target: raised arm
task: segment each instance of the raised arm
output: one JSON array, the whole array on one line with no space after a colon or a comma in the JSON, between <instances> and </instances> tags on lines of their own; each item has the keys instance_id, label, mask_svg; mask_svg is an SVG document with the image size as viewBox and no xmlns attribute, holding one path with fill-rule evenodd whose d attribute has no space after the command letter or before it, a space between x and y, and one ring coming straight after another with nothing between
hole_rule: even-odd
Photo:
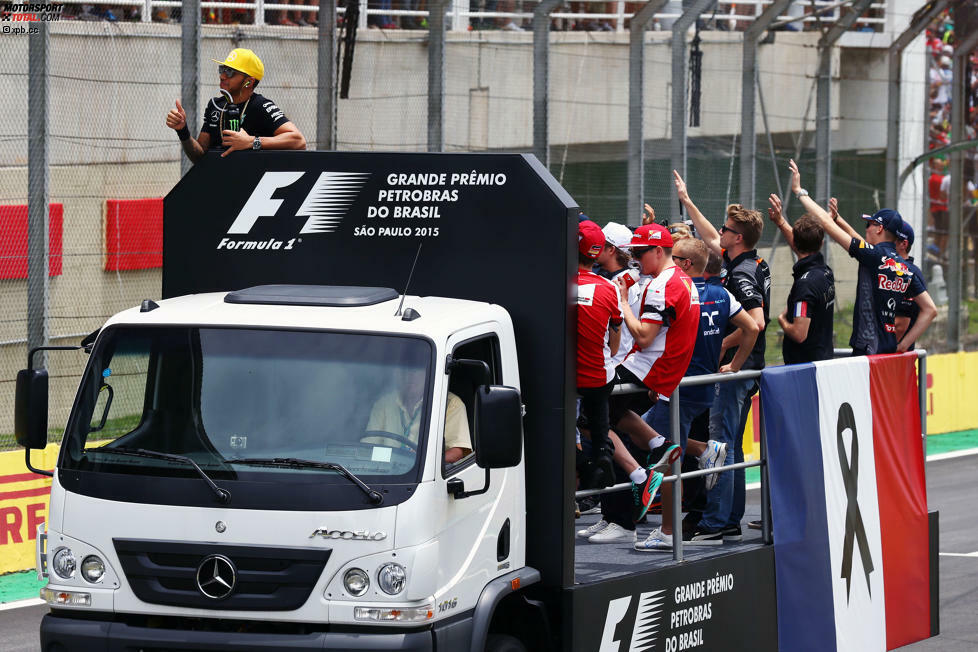
<instances>
[{"instance_id":1,"label":"raised arm","mask_svg":"<svg viewBox=\"0 0 978 652\"><path fill-rule=\"evenodd\" d=\"M818 219L827 235L848 251L852 237L835 223L829 213L816 203L801 186L800 173L795 161L789 160L789 169L792 175L791 182L791 189L807 212Z\"/></svg>"},{"instance_id":2,"label":"raised arm","mask_svg":"<svg viewBox=\"0 0 978 652\"><path fill-rule=\"evenodd\" d=\"M769 202L770 206L768 210L769 220L779 229L792 251L797 255L798 253L794 245L793 230L790 224L788 224L782 213L782 203L780 197L772 193L769 197Z\"/></svg>"},{"instance_id":3,"label":"raised arm","mask_svg":"<svg viewBox=\"0 0 978 652\"><path fill-rule=\"evenodd\" d=\"M720 244L720 235L716 229L702 214L689 197L685 182L675 169L673 173L677 193L680 203L685 207L688 214L692 220L697 231L710 250L718 255L722 255L722 250Z\"/></svg>"},{"instance_id":4,"label":"raised arm","mask_svg":"<svg viewBox=\"0 0 978 652\"><path fill-rule=\"evenodd\" d=\"M838 210L838 200L834 197L829 200L829 213L834 223L847 232L850 236L859 239L863 239L856 230L843 219L842 220Z\"/></svg>"}]
</instances>

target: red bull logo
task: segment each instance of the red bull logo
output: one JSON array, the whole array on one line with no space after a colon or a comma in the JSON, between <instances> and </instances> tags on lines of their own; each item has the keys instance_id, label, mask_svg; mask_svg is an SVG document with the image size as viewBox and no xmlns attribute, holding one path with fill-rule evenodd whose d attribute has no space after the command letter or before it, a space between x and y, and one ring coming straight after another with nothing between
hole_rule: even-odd
<instances>
[{"instance_id":1,"label":"red bull logo","mask_svg":"<svg viewBox=\"0 0 978 652\"><path fill-rule=\"evenodd\" d=\"M882 263L878 269L892 271L901 276L911 270L904 264L895 259L886 257L882 259Z\"/></svg>"},{"instance_id":2,"label":"red bull logo","mask_svg":"<svg viewBox=\"0 0 978 652\"><path fill-rule=\"evenodd\" d=\"M896 292L903 295L909 287L910 283L909 279L895 278L891 280L884 274L878 274L878 285L879 289Z\"/></svg>"}]
</instances>

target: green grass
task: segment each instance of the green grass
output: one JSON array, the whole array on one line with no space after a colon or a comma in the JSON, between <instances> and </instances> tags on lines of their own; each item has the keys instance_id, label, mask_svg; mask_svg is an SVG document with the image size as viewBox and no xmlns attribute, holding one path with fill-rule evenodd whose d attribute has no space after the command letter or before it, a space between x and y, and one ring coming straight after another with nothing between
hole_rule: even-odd
<instances>
[{"instance_id":1,"label":"green grass","mask_svg":"<svg viewBox=\"0 0 978 652\"><path fill-rule=\"evenodd\" d=\"M89 435L89 442L100 441L108 442L130 432L138 426L142 418L142 414L135 414L107 419L105 427ZM0 434L0 452L18 449L14 434ZM61 443L64 432L63 428L48 428L48 443Z\"/></svg>"}]
</instances>

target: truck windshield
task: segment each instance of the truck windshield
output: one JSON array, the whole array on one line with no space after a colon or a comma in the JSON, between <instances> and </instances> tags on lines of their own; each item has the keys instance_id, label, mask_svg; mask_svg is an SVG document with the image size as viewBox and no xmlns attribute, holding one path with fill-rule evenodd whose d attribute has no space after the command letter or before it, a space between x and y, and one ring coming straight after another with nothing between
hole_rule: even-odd
<instances>
[{"instance_id":1,"label":"truck windshield","mask_svg":"<svg viewBox=\"0 0 978 652\"><path fill-rule=\"evenodd\" d=\"M235 479L274 474L324 475L314 464L271 464L246 462L281 459L340 464L365 482L398 483L415 481L428 420L432 350L430 342L420 338L335 332L189 327L112 327L102 334L84 379L65 441L62 469L184 477L198 477L191 465L157 457L122 454L124 450L152 451L191 458L211 479Z\"/></svg>"}]
</instances>

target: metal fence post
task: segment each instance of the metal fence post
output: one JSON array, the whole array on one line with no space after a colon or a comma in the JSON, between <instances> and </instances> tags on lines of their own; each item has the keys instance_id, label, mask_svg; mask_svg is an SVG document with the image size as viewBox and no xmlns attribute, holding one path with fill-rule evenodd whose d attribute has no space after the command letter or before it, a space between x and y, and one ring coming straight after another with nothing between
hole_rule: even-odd
<instances>
[{"instance_id":1,"label":"metal fence post","mask_svg":"<svg viewBox=\"0 0 978 652\"><path fill-rule=\"evenodd\" d=\"M259 26L265 24L265 19L264 0L256 0L256 5L254 17L254 24Z\"/></svg>"},{"instance_id":2,"label":"metal fence post","mask_svg":"<svg viewBox=\"0 0 978 652\"><path fill-rule=\"evenodd\" d=\"M650 0L632 18L630 24L629 73L628 159L627 212L627 224L640 225L644 201L644 74L645 48L645 33L655 14L663 8L669 0Z\"/></svg>"},{"instance_id":3,"label":"metal fence post","mask_svg":"<svg viewBox=\"0 0 978 652\"><path fill-rule=\"evenodd\" d=\"M848 12L837 21L833 26L820 40L818 44L819 59L817 77L816 126L816 186L815 201L825 206L830 198L831 187L831 58L834 47L838 40L864 12L873 0L855 0Z\"/></svg>"},{"instance_id":4,"label":"metal fence post","mask_svg":"<svg viewBox=\"0 0 978 652\"><path fill-rule=\"evenodd\" d=\"M557 7L561 0L542 0L534 10L533 21L533 152L545 167L549 167L549 133L548 110L549 56L549 38L550 14Z\"/></svg>"},{"instance_id":5,"label":"metal fence post","mask_svg":"<svg viewBox=\"0 0 978 652\"><path fill-rule=\"evenodd\" d=\"M887 147L886 172L886 206L896 209L898 205L898 187L900 147L900 139L902 55L905 49L935 17L941 13L948 5L948 0L935 0L925 13L914 16L910 25L893 41L888 50Z\"/></svg>"},{"instance_id":6,"label":"metal fence post","mask_svg":"<svg viewBox=\"0 0 978 652\"><path fill-rule=\"evenodd\" d=\"M334 0L319 0L318 25L317 68L317 120L316 149L336 150L336 126L337 106L336 83L336 4Z\"/></svg>"},{"instance_id":7,"label":"metal fence post","mask_svg":"<svg viewBox=\"0 0 978 652\"><path fill-rule=\"evenodd\" d=\"M952 351L960 350L960 303L962 299L963 280L962 275L962 220L964 199L962 150L958 149L950 153L950 188L948 200L949 218L947 249L948 260L947 277L948 309L947 342ZM953 56L953 79L951 105L951 133L956 140L961 139L964 134L966 104L965 85L968 81L965 74L967 57L978 44L978 31L969 33L956 43Z\"/></svg>"},{"instance_id":8,"label":"metal fence post","mask_svg":"<svg viewBox=\"0 0 978 652\"><path fill-rule=\"evenodd\" d=\"M672 26L672 102L671 125L671 163L673 168L679 171L681 175L686 176L687 133L687 72L686 31L716 0L694 0ZM679 206L677 194L673 191L670 195L670 218L674 220L679 214Z\"/></svg>"},{"instance_id":9,"label":"metal fence post","mask_svg":"<svg viewBox=\"0 0 978 652\"><path fill-rule=\"evenodd\" d=\"M758 41L774 19L787 9L793 0L776 0L753 22L744 34L742 62L741 150L740 155L740 203L746 206L752 206L755 200L756 178L756 141L755 92L758 81L756 60Z\"/></svg>"},{"instance_id":10,"label":"metal fence post","mask_svg":"<svg viewBox=\"0 0 978 652\"><path fill-rule=\"evenodd\" d=\"M767 544L773 543L771 516L771 502L769 478L767 434L765 428L765 423L761 396L759 398L758 422L760 434L760 444L762 465L760 467L761 489L762 535L762 540Z\"/></svg>"},{"instance_id":11,"label":"metal fence post","mask_svg":"<svg viewBox=\"0 0 978 652\"><path fill-rule=\"evenodd\" d=\"M672 500L673 504L672 523L673 559L678 562L683 560L682 499L682 455L681 455L672 465L671 471L676 476L676 480L673 484ZM683 440L680 431L680 406L679 391L677 388L670 397L670 430L673 443L678 444Z\"/></svg>"},{"instance_id":12,"label":"metal fence post","mask_svg":"<svg viewBox=\"0 0 978 652\"><path fill-rule=\"evenodd\" d=\"M182 7L181 28L181 101L186 113L188 126L193 130L193 125L199 124L200 115L198 111L201 22L201 12L200 0L183 0ZM181 154L181 176L189 171L193 164L189 158Z\"/></svg>"},{"instance_id":13,"label":"metal fence post","mask_svg":"<svg viewBox=\"0 0 978 652\"><path fill-rule=\"evenodd\" d=\"M445 72L445 12L447 4L450 0L429 0L429 37L428 60L428 81L427 148L429 152L441 152L444 148L444 94Z\"/></svg>"},{"instance_id":14,"label":"metal fence post","mask_svg":"<svg viewBox=\"0 0 978 652\"><path fill-rule=\"evenodd\" d=\"M29 65L28 88L28 272L27 295L27 350L48 344L49 332L49 165L48 134L49 96L49 22L42 21L35 24L39 32L29 35L28 53ZM42 359L41 366L46 366L46 359Z\"/></svg>"}]
</instances>

